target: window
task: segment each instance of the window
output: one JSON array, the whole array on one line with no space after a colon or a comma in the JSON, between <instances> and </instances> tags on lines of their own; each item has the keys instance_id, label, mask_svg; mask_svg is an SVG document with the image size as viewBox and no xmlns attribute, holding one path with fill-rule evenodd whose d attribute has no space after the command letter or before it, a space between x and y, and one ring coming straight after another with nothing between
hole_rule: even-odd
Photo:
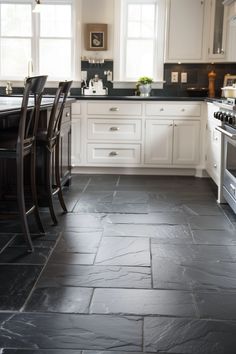
<instances>
[{"instance_id":1,"label":"window","mask_svg":"<svg viewBox=\"0 0 236 354\"><path fill-rule=\"evenodd\" d=\"M74 74L74 49L72 4L72 0L45 0L41 6L40 14L32 12L35 1L29 0L12 1L8 0L0 1L0 73L1 79L21 80L29 74L30 62L33 61L33 75L44 74L49 75L49 81L73 78Z\"/></svg>"},{"instance_id":2,"label":"window","mask_svg":"<svg viewBox=\"0 0 236 354\"><path fill-rule=\"evenodd\" d=\"M136 81L141 76L150 76L156 81L162 81L163 77L164 28L165 6L163 0L118 0L116 7L116 11L120 16L120 20L118 25L116 25L116 33L119 33L119 40L118 37L119 47L115 56L115 61L118 57L117 63L115 63L116 73L116 80L127 81Z\"/></svg>"}]
</instances>

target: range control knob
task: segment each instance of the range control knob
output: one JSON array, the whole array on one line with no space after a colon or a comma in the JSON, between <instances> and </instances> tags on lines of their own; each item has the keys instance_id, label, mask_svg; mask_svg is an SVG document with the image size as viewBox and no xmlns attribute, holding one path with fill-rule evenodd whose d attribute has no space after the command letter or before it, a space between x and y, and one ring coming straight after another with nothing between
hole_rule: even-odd
<instances>
[{"instance_id":1,"label":"range control knob","mask_svg":"<svg viewBox=\"0 0 236 354\"><path fill-rule=\"evenodd\" d=\"M219 112L217 111L218 112L214 112L214 118L219 118L217 117Z\"/></svg>"},{"instance_id":2,"label":"range control knob","mask_svg":"<svg viewBox=\"0 0 236 354\"><path fill-rule=\"evenodd\" d=\"M227 121L228 123L232 125L233 123L234 118L233 115L229 115Z\"/></svg>"}]
</instances>

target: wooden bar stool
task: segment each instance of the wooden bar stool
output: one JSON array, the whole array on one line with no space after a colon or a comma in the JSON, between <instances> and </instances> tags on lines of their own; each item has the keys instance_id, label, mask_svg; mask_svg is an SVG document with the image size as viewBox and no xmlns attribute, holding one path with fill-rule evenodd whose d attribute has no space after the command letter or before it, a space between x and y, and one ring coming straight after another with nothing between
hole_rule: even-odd
<instances>
[{"instance_id":1,"label":"wooden bar stool","mask_svg":"<svg viewBox=\"0 0 236 354\"><path fill-rule=\"evenodd\" d=\"M16 175L17 183L16 188L18 209L24 237L29 251L33 251L33 246L27 220L28 215L33 212L35 217L36 222L41 233L44 233L44 229L40 218L37 199L36 184L36 172L35 168L36 158L36 137L42 96L47 77L46 76L27 77L22 102L18 128L8 128L0 132L0 159L13 159L16 163ZM30 158L30 189L32 200L30 207L26 209L24 177L25 173L24 163L27 156ZM30 112L28 109L29 99L31 93L33 96L33 108ZM11 217L12 213L5 216Z\"/></svg>"},{"instance_id":2,"label":"wooden bar stool","mask_svg":"<svg viewBox=\"0 0 236 354\"><path fill-rule=\"evenodd\" d=\"M53 200L53 196L57 194L61 207L66 214L67 209L64 201L60 177L60 165L59 161L60 151L60 139L61 125L63 114L64 109L67 97L73 81L66 81L64 82L60 82L54 99L54 103L51 112L48 124L47 130L40 131L37 137L37 142L39 145L44 147L44 151L46 163L46 188L48 205L51 217L54 225L57 225L58 221L54 211ZM54 184L52 180L54 176L55 182Z\"/></svg>"}]
</instances>

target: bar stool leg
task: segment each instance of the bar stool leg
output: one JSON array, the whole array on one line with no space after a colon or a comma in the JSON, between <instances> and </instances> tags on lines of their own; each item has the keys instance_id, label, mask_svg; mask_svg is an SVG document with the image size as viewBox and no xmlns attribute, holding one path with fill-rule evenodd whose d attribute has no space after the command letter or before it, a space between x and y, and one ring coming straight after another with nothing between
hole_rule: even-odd
<instances>
[{"instance_id":1,"label":"bar stool leg","mask_svg":"<svg viewBox=\"0 0 236 354\"><path fill-rule=\"evenodd\" d=\"M25 204L24 187L24 158L20 159L18 156L16 160L17 170L17 196L19 212L21 224L24 236L25 239L28 246L28 250L29 252L33 252L34 250L28 226Z\"/></svg>"},{"instance_id":2,"label":"bar stool leg","mask_svg":"<svg viewBox=\"0 0 236 354\"><path fill-rule=\"evenodd\" d=\"M58 196L60 204L64 212L67 213L68 211L66 206L64 200L62 192L61 182L60 178L59 167L59 157L60 139L60 134L57 139L55 150L55 173L56 183L58 190Z\"/></svg>"},{"instance_id":3,"label":"bar stool leg","mask_svg":"<svg viewBox=\"0 0 236 354\"><path fill-rule=\"evenodd\" d=\"M34 214L36 222L40 231L40 233L45 234L45 231L40 217L38 203L37 193L36 184L36 150L35 143L33 147L32 146L31 159L31 169L30 173L31 187L32 198L34 207Z\"/></svg>"},{"instance_id":4,"label":"bar stool leg","mask_svg":"<svg viewBox=\"0 0 236 354\"><path fill-rule=\"evenodd\" d=\"M46 147L46 187L48 196L49 208L50 214L54 224L55 225L59 224L58 223L58 221L54 211L53 202L53 192L51 184L51 162L52 152Z\"/></svg>"}]
</instances>

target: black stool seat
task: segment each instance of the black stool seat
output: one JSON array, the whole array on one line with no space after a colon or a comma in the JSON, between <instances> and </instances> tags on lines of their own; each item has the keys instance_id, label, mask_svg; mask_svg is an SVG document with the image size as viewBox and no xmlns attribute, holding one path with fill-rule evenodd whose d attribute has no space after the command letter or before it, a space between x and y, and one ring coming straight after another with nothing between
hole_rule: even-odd
<instances>
[{"instance_id":1,"label":"black stool seat","mask_svg":"<svg viewBox=\"0 0 236 354\"><path fill-rule=\"evenodd\" d=\"M47 78L47 76L37 76L33 77L27 78L23 96L19 120L19 124L17 128L8 128L0 132L0 159L15 159L16 165L16 180L17 196L18 212L20 219L24 237L29 251L33 251L33 246L26 216L33 212L35 217L36 222L41 233L44 233L44 229L39 215L36 186L36 173L35 169L36 153L36 136L38 125L41 101L44 88ZM25 176L24 160L27 155L30 159L30 189L32 201L28 207L26 207L25 197L24 174ZM28 103L30 94L32 94L34 98L34 105L32 110L28 112ZM9 217L12 217L12 212L9 212Z\"/></svg>"}]
</instances>

